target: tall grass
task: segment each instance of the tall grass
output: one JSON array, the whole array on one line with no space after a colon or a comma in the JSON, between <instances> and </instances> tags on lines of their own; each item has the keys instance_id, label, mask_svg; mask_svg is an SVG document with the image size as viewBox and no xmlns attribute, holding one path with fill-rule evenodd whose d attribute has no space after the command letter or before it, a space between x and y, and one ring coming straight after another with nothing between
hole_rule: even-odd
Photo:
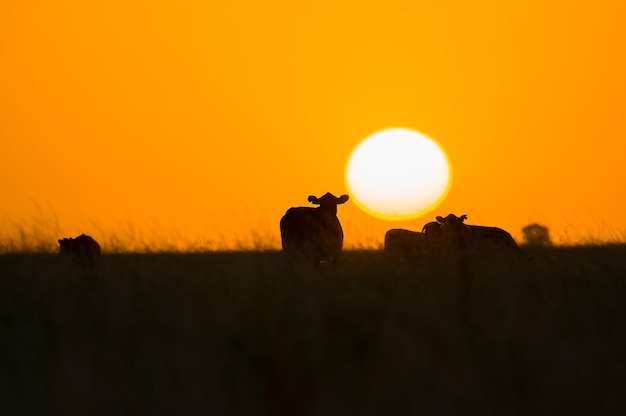
<instances>
[{"instance_id":1,"label":"tall grass","mask_svg":"<svg viewBox=\"0 0 626 416\"><path fill-rule=\"evenodd\" d=\"M4 224L4 228L0 229L0 254L15 253L56 253L59 249L58 239L68 237L75 237L84 232L96 239L102 247L103 252L111 254L132 253L192 253L214 251L258 251L275 250L280 248L279 236L256 230L228 235L219 234L210 236L196 235L183 235L171 231L164 233L157 226L151 231L139 230L131 223L123 224L117 231L105 230L97 226L85 227L73 233L63 232L58 224L44 221L40 221L32 223Z\"/></svg>"},{"instance_id":2,"label":"tall grass","mask_svg":"<svg viewBox=\"0 0 626 416\"><path fill-rule=\"evenodd\" d=\"M379 251L346 251L339 266L316 268L288 263L278 251L180 254L109 254L96 269L84 269L49 254L5 254L0 259L0 407L10 414L91 414L365 415L468 414L621 414L626 408L622 393L626 380L626 247L617 245L598 247L538 248L531 253L533 261L490 258L474 261L447 254L410 262L390 261Z\"/></svg>"},{"instance_id":3,"label":"tall grass","mask_svg":"<svg viewBox=\"0 0 626 416\"><path fill-rule=\"evenodd\" d=\"M135 222L131 219L126 220L82 222L68 224L62 222L51 208L46 208L36 205L36 215L22 218L0 217L0 254L11 253L52 253L58 251L58 238L75 237L80 234L85 233L95 238L101 245L103 252L112 254L129 253L171 253L219 251L257 251L278 250L281 246L278 218L272 219L263 216L257 221L236 216L222 220L218 226L209 222L217 219L208 220L197 227L186 226L179 229L174 220L166 224L155 222L150 224ZM616 229L600 221L591 228L572 227L551 235L555 244L560 246L618 244L626 242L626 230ZM375 232L345 220L344 231L346 235L343 248L353 250L382 249L385 229ZM511 230L519 243L524 242L522 237ZM224 223L233 225L224 232Z\"/></svg>"}]
</instances>

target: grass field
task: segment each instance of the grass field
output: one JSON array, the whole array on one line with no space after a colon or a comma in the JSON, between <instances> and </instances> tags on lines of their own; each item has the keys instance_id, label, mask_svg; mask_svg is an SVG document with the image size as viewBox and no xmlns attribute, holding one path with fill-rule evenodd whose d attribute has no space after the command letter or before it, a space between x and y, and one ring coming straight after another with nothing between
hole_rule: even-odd
<instances>
[{"instance_id":1,"label":"grass field","mask_svg":"<svg viewBox=\"0 0 626 416\"><path fill-rule=\"evenodd\" d=\"M0 256L0 401L1 414L152 415L308 415L585 414L624 414L626 407L626 245L534 248L532 262L494 258L471 262L448 255L415 262L392 262L379 251L347 251L339 266L314 268L289 264L279 252L223 252L188 254L105 254L97 268L88 271L49 254L6 254Z\"/></svg>"}]
</instances>

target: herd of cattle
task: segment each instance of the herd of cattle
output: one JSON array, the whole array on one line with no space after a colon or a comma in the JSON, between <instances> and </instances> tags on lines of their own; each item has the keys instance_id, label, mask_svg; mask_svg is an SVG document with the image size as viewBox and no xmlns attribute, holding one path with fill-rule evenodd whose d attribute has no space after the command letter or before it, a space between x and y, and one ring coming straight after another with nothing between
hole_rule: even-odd
<instances>
[{"instance_id":1,"label":"herd of cattle","mask_svg":"<svg viewBox=\"0 0 626 416\"><path fill-rule=\"evenodd\" d=\"M342 227L337 215L337 206L349 200L348 194L337 197L329 192L320 197L309 196L307 200L318 207L290 207L280 221L281 242L284 253L292 260L302 260L311 264L330 263L337 263L341 257L344 236ZM448 249L457 250L481 250L489 252L508 250L516 251L520 249L509 233L499 228L465 224L466 215L458 216L450 214L445 217L437 216L436 221L427 223L420 232L401 229L392 229L386 232L384 242L384 251L387 255L411 259L420 257L434 250ZM59 255L72 258L81 263L92 266L99 260L101 252L99 244L89 236L83 234L75 238L66 238L58 240L60 247Z\"/></svg>"},{"instance_id":2,"label":"herd of cattle","mask_svg":"<svg viewBox=\"0 0 626 416\"><path fill-rule=\"evenodd\" d=\"M385 233L384 250L387 255L408 258L417 258L435 250L447 249L468 251L472 250L488 252L507 250L516 251L520 249L509 233L499 228L464 224L467 215L458 216L450 214L445 217L437 216L435 222L426 223L421 232L393 228ZM309 196L308 201L319 206L315 208L309 207L289 208L281 220L280 225L283 251L291 258L299 258L314 264L325 262L336 263L341 256L344 234L337 215L337 204L343 204L350 198L346 194L338 198L328 192L321 197Z\"/></svg>"},{"instance_id":3,"label":"herd of cattle","mask_svg":"<svg viewBox=\"0 0 626 416\"><path fill-rule=\"evenodd\" d=\"M503 251L500 249L518 249L517 244L509 233L497 227L489 227L465 224L466 215L458 217L452 213L445 217L437 216L436 221L425 224L421 233L402 229L390 229L385 235L384 249L387 253L409 258L419 256L430 250L446 249L467 250L479 250L484 252Z\"/></svg>"}]
</instances>

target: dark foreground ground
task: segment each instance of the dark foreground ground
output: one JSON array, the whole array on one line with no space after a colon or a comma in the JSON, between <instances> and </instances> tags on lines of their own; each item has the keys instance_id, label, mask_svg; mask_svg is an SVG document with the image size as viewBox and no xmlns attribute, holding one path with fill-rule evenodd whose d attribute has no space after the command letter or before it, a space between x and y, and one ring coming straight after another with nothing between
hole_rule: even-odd
<instances>
[{"instance_id":1,"label":"dark foreground ground","mask_svg":"<svg viewBox=\"0 0 626 416\"><path fill-rule=\"evenodd\" d=\"M107 255L93 272L63 263L53 255L0 255L0 410L1 414L126 415L351 415L546 414L617 415L626 413L626 246L536 249L534 261L510 261L499 257L473 262L449 256L409 263L392 262L376 251L346 252L340 267L314 269L288 264L280 252L135 255Z\"/></svg>"}]
</instances>

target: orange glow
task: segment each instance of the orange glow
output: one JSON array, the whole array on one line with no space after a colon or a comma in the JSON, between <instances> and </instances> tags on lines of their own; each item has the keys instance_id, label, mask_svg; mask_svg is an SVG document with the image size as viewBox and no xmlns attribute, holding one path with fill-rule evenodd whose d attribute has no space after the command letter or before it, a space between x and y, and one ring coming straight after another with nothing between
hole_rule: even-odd
<instances>
[{"instance_id":1,"label":"orange glow","mask_svg":"<svg viewBox=\"0 0 626 416\"><path fill-rule=\"evenodd\" d=\"M468 223L503 227L519 240L522 227L535 221L548 226L556 241L575 242L583 239L626 240L624 182L626 74L626 3L620 0L582 3L531 0L523 3L466 2L417 2L410 0L300 3L296 2L112 1L101 3L67 0L30 2L2 0L0 10L0 250L22 230L54 244L59 237L89 233L110 248L154 247L160 244L182 248L244 248L279 247L278 221L289 206L308 205L307 195L345 194L344 164L351 151L367 134L392 126L407 126L437 139L448 154L455 177L446 200L428 216L401 224L373 218L349 202L339 209L347 247L381 245L385 229L400 226L417 230L434 215L469 214Z\"/></svg>"}]
</instances>

